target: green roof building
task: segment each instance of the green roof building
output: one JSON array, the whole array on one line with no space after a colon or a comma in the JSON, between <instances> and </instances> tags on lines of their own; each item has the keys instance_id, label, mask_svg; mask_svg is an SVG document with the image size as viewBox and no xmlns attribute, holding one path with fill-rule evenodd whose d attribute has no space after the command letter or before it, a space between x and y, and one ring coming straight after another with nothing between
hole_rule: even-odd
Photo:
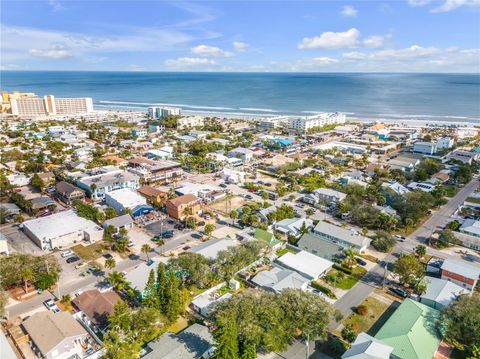
<instances>
[{"instance_id":1,"label":"green roof building","mask_svg":"<svg viewBox=\"0 0 480 359\"><path fill-rule=\"evenodd\" d=\"M397 357L403 359L432 359L441 341L440 335L437 329L437 320L439 316L439 311L407 298L381 328L375 336L375 338L394 348L392 354Z\"/></svg>"},{"instance_id":2,"label":"green roof building","mask_svg":"<svg viewBox=\"0 0 480 359\"><path fill-rule=\"evenodd\" d=\"M275 250L275 249L279 248L282 244L282 242L276 239L273 234L269 232L259 228L258 227L255 231L254 238L260 240L266 241L269 247Z\"/></svg>"}]
</instances>

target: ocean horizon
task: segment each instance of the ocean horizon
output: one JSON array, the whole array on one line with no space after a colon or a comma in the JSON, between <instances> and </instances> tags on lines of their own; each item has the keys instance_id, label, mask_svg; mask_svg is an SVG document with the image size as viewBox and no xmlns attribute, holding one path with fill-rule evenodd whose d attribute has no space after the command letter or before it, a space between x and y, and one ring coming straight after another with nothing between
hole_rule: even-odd
<instances>
[{"instance_id":1,"label":"ocean horizon","mask_svg":"<svg viewBox=\"0 0 480 359\"><path fill-rule=\"evenodd\" d=\"M349 118L368 119L393 119L480 123L480 74L470 73L389 73L385 72L371 73L349 72L322 73L292 72L165 72L77 71L0 71L2 91L34 92L41 96L51 94L60 97L92 97L96 109L145 111L149 105L179 106L186 113L251 116L306 115L324 112L344 112Z\"/></svg>"}]
</instances>

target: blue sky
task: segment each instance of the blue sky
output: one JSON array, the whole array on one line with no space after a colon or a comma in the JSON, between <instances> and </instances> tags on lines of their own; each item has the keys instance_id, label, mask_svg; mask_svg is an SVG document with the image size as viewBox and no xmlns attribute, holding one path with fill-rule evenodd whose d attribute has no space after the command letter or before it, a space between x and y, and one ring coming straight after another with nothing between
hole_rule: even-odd
<instances>
[{"instance_id":1,"label":"blue sky","mask_svg":"<svg viewBox=\"0 0 480 359\"><path fill-rule=\"evenodd\" d=\"M459 72L480 72L480 0L330 1L190 1L84 1L54 0L42 1L4 0L1 4L1 68L5 70L106 70L139 71L340 71Z\"/></svg>"}]
</instances>

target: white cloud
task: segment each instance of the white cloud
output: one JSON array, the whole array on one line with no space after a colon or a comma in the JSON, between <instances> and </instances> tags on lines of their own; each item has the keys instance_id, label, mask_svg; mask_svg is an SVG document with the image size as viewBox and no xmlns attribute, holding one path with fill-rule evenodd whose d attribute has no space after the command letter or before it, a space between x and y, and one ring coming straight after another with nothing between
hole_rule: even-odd
<instances>
[{"instance_id":1,"label":"white cloud","mask_svg":"<svg viewBox=\"0 0 480 359\"><path fill-rule=\"evenodd\" d=\"M351 18L357 17L359 11L352 6L350 5L346 5L344 6L343 6L341 11L340 14L345 17L353 17Z\"/></svg>"},{"instance_id":2,"label":"white cloud","mask_svg":"<svg viewBox=\"0 0 480 359\"><path fill-rule=\"evenodd\" d=\"M233 53L226 51L223 50L217 47L205 45L199 45L195 47L193 47L190 49L193 54L204 57L232 57Z\"/></svg>"},{"instance_id":3,"label":"white cloud","mask_svg":"<svg viewBox=\"0 0 480 359\"><path fill-rule=\"evenodd\" d=\"M480 0L446 0L440 5L430 9L430 12L435 13L447 12L452 11L461 7L480 7ZM415 7L420 7L435 3L438 1L430 0L408 0L409 5Z\"/></svg>"},{"instance_id":4,"label":"white cloud","mask_svg":"<svg viewBox=\"0 0 480 359\"><path fill-rule=\"evenodd\" d=\"M376 35L368 37L367 38L362 41L364 42L362 42L365 47L371 48L375 48L382 47L387 36L383 36Z\"/></svg>"},{"instance_id":5,"label":"white cloud","mask_svg":"<svg viewBox=\"0 0 480 359\"><path fill-rule=\"evenodd\" d=\"M364 52L351 52L343 54L343 58L350 60L367 60L380 61L392 59L395 60L425 57L433 55L446 50L442 50L434 47L423 47L416 45L414 45L407 48L399 49L389 49L366 53Z\"/></svg>"},{"instance_id":6,"label":"white cloud","mask_svg":"<svg viewBox=\"0 0 480 359\"><path fill-rule=\"evenodd\" d=\"M316 57L318 58L313 58L313 59L316 64L323 65L328 65L336 63L338 63L338 60L333 58L325 57Z\"/></svg>"},{"instance_id":7,"label":"white cloud","mask_svg":"<svg viewBox=\"0 0 480 359\"><path fill-rule=\"evenodd\" d=\"M307 37L303 38L302 42L298 46L298 48L303 49L310 49L323 48L327 49L340 48L352 48L357 46L359 35L360 37L360 31L355 28L352 28L344 32L325 32L320 35L311 38Z\"/></svg>"},{"instance_id":8,"label":"white cloud","mask_svg":"<svg viewBox=\"0 0 480 359\"><path fill-rule=\"evenodd\" d=\"M79 33L55 31L24 27L14 27L2 25L0 30L3 35L1 43L1 51L3 56L21 59L26 55L30 54L31 56L60 58L70 56L79 56L92 55L97 53L118 52L136 52L140 51L155 52L174 50L192 40L191 36L181 31L146 28L130 28L129 35L121 36L96 36Z\"/></svg>"},{"instance_id":9,"label":"white cloud","mask_svg":"<svg viewBox=\"0 0 480 359\"><path fill-rule=\"evenodd\" d=\"M250 45L244 42L240 42L236 41L232 43L235 51L239 52L243 52L247 50L248 50L249 46Z\"/></svg>"},{"instance_id":10,"label":"white cloud","mask_svg":"<svg viewBox=\"0 0 480 359\"><path fill-rule=\"evenodd\" d=\"M179 57L181 58L173 59L169 59L164 62L166 66L178 68L191 67L210 65L214 65L215 61L205 58Z\"/></svg>"},{"instance_id":11,"label":"white cloud","mask_svg":"<svg viewBox=\"0 0 480 359\"><path fill-rule=\"evenodd\" d=\"M373 48L382 47L386 38L388 38L392 35L387 35L383 36L377 35L370 36L360 41L360 31L355 28L352 28L344 32L325 32L318 36L310 38L306 37L302 41L298 46L299 49L325 49L348 48L366 47Z\"/></svg>"},{"instance_id":12,"label":"white cloud","mask_svg":"<svg viewBox=\"0 0 480 359\"><path fill-rule=\"evenodd\" d=\"M29 54L35 57L43 58L56 59L61 59L69 57L73 56L72 55L68 48L65 47L61 45L55 45L48 49L39 49L33 48L29 50Z\"/></svg>"}]
</instances>

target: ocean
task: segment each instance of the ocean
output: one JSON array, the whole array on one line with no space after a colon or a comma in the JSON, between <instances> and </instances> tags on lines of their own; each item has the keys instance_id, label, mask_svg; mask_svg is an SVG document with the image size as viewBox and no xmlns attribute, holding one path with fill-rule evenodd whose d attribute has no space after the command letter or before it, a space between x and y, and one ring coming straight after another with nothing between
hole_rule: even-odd
<instances>
[{"instance_id":1,"label":"ocean","mask_svg":"<svg viewBox=\"0 0 480 359\"><path fill-rule=\"evenodd\" d=\"M181 107L187 113L253 116L306 115L324 112L345 112L350 118L367 119L399 119L412 120L480 123L480 74L326 73L183 73L161 72L75 72L53 71L2 71L0 81L2 90L32 92L42 95L52 94L58 97L93 97L95 109L145 110L150 105L157 104Z\"/></svg>"}]
</instances>

